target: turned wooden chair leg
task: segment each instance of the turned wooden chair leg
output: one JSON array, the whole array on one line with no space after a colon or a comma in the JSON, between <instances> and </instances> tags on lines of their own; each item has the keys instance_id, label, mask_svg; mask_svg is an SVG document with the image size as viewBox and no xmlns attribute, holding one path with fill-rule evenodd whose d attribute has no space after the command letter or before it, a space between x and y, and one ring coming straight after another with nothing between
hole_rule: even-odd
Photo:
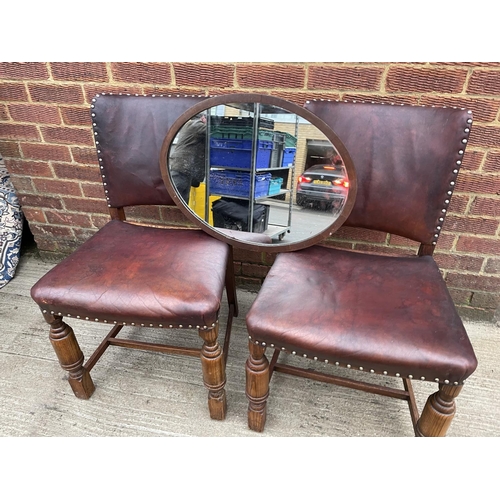
<instances>
[{"instance_id":1,"label":"turned wooden chair leg","mask_svg":"<svg viewBox=\"0 0 500 500\"><path fill-rule=\"evenodd\" d=\"M62 320L62 316L54 316L45 316L46 321L50 324L50 329L49 338L60 363L61 367L69 373L69 383L76 397L83 399L89 399L95 390L95 387L88 370L83 366L84 356L77 341L72 328Z\"/></svg>"},{"instance_id":2,"label":"turned wooden chair leg","mask_svg":"<svg viewBox=\"0 0 500 500\"><path fill-rule=\"evenodd\" d=\"M269 363L265 355L265 348L254 344L250 340L249 345L250 353L246 363L246 394L249 401L248 412L248 424L249 428L260 433L264 430L266 419L266 406L269 393Z\"/></svg>"},{"instance_id":3,"label":"turned wooden chair leg","mask_svg":"<svg viewBox=\"0 0 500 500\"><path fill-rule=\"evenodd\" d=\"M416 436L441 437L445 436L455 414L455 399L461 391L462 385L454 386L439 384L439 390L430 396L427 401L416 426Z\"/></svg>"},{"instance_id":4,"label":"turned wooden chair leg","mask_svg":"<svg viewBox=\"0 0 500 500\"><path fill-rule=\"evenodd\" d=\"M204 385L209 390L208 399L209 412L212 419L221 420L225 419L227 408L226 395L224 387L226 382L225 367L223 352L217 341L218 333L218 324L213 328L204 330L200 329L199 336L203 339L204 343L201 352L201 360Z\"/></svg>"}]
</instances>

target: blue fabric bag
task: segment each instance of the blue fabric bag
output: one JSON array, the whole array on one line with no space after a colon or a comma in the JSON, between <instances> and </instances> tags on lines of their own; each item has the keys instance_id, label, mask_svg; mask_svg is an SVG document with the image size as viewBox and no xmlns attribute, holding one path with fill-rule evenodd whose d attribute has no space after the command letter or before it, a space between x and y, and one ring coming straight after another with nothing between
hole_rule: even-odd
<instances>
[{"instance_id":1,"label":"blue fabric bag","mask_svg":"<svg viewBox=\"0 0 500 500\"><path fill-rule=\"evenodd\" d=\"M0 156L0 288L4 287L14 276L19 260L22 234L23 224L23 216L18 199L13 186L8 172L4 165L3 159Z\"/></svg>"}]
</instances>

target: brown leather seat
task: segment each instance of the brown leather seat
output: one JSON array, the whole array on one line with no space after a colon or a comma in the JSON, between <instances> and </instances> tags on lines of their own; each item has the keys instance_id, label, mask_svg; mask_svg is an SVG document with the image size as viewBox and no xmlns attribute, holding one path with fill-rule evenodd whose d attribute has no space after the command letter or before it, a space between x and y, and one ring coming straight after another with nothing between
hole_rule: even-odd
<instances>
[{"instance_id":1,"label":"brown leather seat","mask_svg":"<svg viewBox=\"0 0 500 500\"><path fill-rule=\"evenodd\" d=\"M226 416L225 370L232 318L237 312L237 307L231 247L199 230L169 229L129 223L125 219L125 207L133 205L174 205L164 185L159 166L159 158L162 142L169 128L179 116L200 99L196 97L160 97L100 95L93 100L91 111L99 162L105 193L112 219L72 254L52 269L33 286L31 293L50 326L50 339L63 368L69 372L69 382L76 396L87 400L95 390L89 373L102 354L111 345L201 357L204 384L207 388L210 417L221 420ZM175 337L175 329L194 329L204 341L201 348L184 347L174 344L169 345L116 337L124 326L164 328L166 337ZM66 322L74 319L101 322L114 325L110 332L85 364L83 355L72 329ZM218 343L219 313L225 286L229 303L229 312L223 351Z\"/></svg>"},{"instance_id":2,"label":"brown leather seat","mask_svg":"<svg viewBox=\"0 0 500 500\"><path fill-rule=\"evenodd\" d=\"M455 412L454 400L466 379L474 372L477 362L472 346L439 270L432 256L444 219L464 152L472 120L470 114L464 110L324 101L310 103L306 106L325 121L343 141L353 160L358 178L358 191L355 205L345 225L388 232L421 242L417 256L378 255L320 246L278 255L246 319L250 340L250 354L247 364L247 395L249 399L249 427L258 431L264 430L270 376L275 370L408 400L416 435L445 435ZM352 370L402 378L405 390L391 390L361 381L330 375L315 375L311 371L276 363L281 351ZM429 398L421 417L417 410L411 386L411 379L438 382L439 390ZM275 350L270 366L264 354L267 347Z\"/></svg>"},{"instance_id":3,"label":"brown leather seat","mask_svg":"<svg viewBox=\"0 0 500 500\"><path fill-rule=\"evenodd\" d=\"M435 381L460 385L475 369L476 361L465 330L451 300L438 268L432 257L399 257L368 255L316 246L301 251L278 255L255 304L247 316L247 322L252 338L265 339L268 346L293 353L297 355L358 370L400 377ZM277 320L276 311L288 311ZM288 279L282 277L290 272Z\"/></svg>"},{"instance_id":4,"label":"brown leather seat","mask_svg":"<svg viewBox=\"0 0 500 500\"><path fill-rule=\"evenodd\" d=\"M102 322L166 328L212 328L217 321L225 282L225 271L229 256L229 247L200 231L151 228L112 220L66 259L45 275L32 289L32 298L47 311L54 314Z\"/></svg>"}]
</instances>

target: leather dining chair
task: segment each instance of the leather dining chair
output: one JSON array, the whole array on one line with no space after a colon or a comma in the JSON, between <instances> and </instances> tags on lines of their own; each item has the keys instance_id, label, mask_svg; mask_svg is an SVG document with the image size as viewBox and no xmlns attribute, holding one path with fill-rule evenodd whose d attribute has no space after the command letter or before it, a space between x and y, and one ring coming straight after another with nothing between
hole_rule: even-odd
<instances>
[{"instance_id":1,"label":"leather dining chair","mask_svg":"<svg viewBox=\"0 0 500 500\"><path fill-rule=\"evenodd\" d=\"M159 158L162 142L173 121L203 97L147 96L100 94L92 100L91 113L99 166L111 220L72 254L53 268L32 287L31 294L50 326L49 337L62 368L69 373L69 382L77 398L88 399L96 389L89 373L109 345L200 357L203 381L208 391L208 402L210 418L222 420L226 416L225 369L232 318L238 314L231 247L197 229L163 228L127 222L125 215L126 207L145 205L174 205L161 177ZM67 318L110 324L112 329L86 363L72 327L67 324ZM151 343L144 334L141 341L116 337L123 327L132 327L146 333L147 328L163 329L169 344ZM192 329L202 338L202 348L177 346L174 340L176 329ZM219 314L225 288L229 305L229 311L223 350L218 342Z\"/></svg>"},{"instance_id":2,"label":"leather dining chair","mask_svg":"<svg viewBox=\"0 0 500 500\"><path fill-rule=\"evenodd\" d=\"M477 360L466 332L433 255L447 213L472 124L471 112L463 109L351 102L309 101L305 107L327 123L347 148L355 166L358 182L356 202L344 225L388 233L419 242L418 253L408 256L333 248L326 243L278 255L246 317L249 339L249 355L246 365L249 428L264 431L271 376L274 371L301 376L407 401L416 436L444 436L455 414L455 400L465 381L476 370ZM419 380L435 382L438 389L428 398L420 416L411 383ZM345 368L344 376L337 376L338 369L328 372L300 366L299 358ZM366 373L402 379L404 389L398 389L368 382L374 377ZM295 356L293 364L278 363L281 351ZM267 348L273 353L270 363L265 354ZM356 370L356 377L348 376Z\"/></svg>"}]
</instances>

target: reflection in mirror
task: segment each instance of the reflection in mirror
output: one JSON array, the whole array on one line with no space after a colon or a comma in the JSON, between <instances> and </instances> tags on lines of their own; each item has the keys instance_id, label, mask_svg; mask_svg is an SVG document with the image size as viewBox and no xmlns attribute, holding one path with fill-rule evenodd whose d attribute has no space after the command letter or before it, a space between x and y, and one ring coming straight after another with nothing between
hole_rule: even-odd
<instances>
[{"instance_id":1,"label":"reflection in mirror","mask_svg":"<svg viewBox=\"0 0 500 500\"><path fill-rule=\"evenodd\" d=\"M319 129L301 116L278 106L256 102L246 103L236 102L211 107L194 116L181 127L171 143L168 152L168 168L171 182L179 196L197 217L218 231L234 238L241 236L253 241L276 244L293 243L306 240L330 227L342 212L348 197L350 181L343 156Z\"/></svg>"}]
</instances>

